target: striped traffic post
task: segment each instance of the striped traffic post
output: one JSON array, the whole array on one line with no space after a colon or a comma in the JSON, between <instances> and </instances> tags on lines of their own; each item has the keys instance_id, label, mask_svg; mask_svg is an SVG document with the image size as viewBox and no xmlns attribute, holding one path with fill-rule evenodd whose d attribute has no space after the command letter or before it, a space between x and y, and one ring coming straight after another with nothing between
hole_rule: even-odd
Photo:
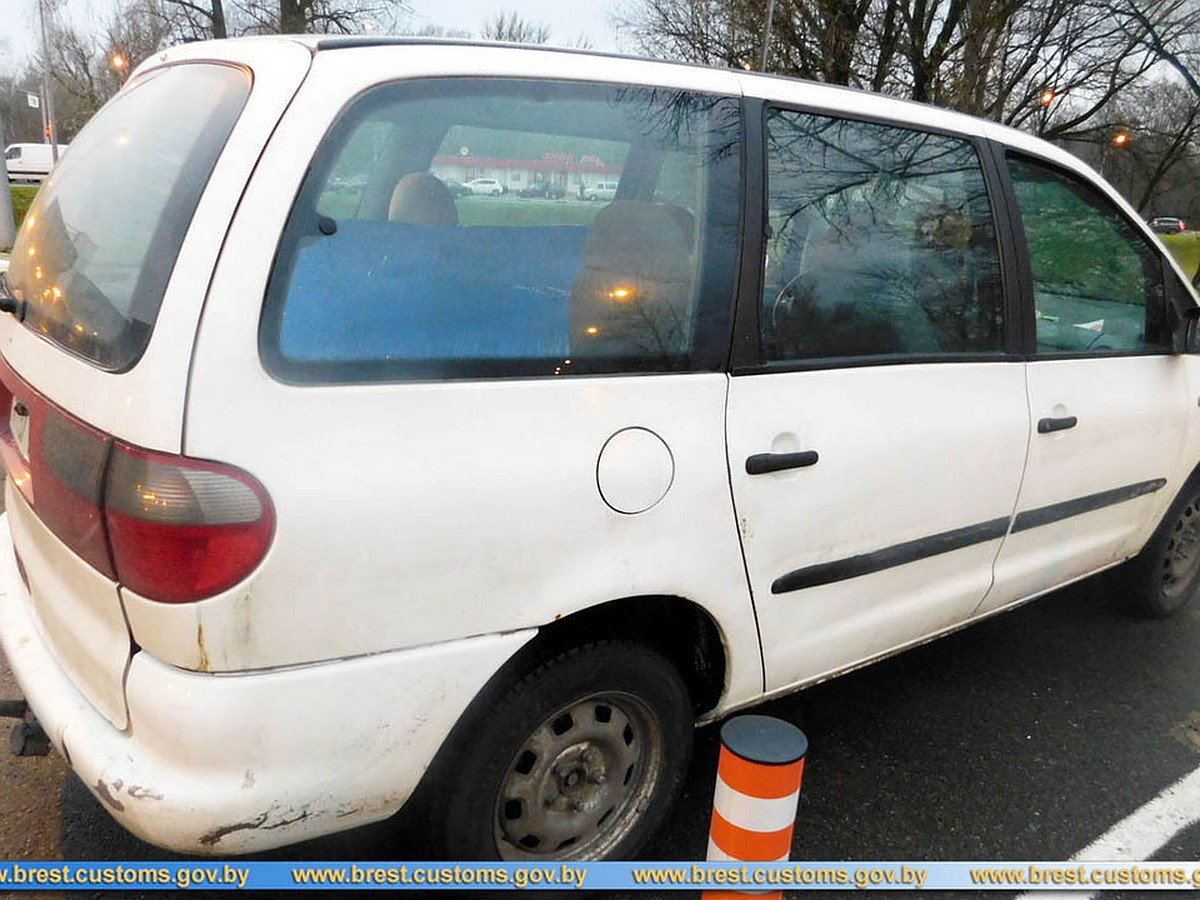
<instances>
[{"instance_id":1,"label":"striped traffic post","mask_svg":"<svg viewBox=\"0 0 1200 900\"><path fill-rule=\"evenodd\" d=\"M772 862L788 860L808 741L802 731L788 722L762 715L744 715L728 720L721 729L721 744L707 856L708 861ZM782 898L782 891L752 892L703 891L703 900L744 897Z\"/></svg>"}]
</instances>

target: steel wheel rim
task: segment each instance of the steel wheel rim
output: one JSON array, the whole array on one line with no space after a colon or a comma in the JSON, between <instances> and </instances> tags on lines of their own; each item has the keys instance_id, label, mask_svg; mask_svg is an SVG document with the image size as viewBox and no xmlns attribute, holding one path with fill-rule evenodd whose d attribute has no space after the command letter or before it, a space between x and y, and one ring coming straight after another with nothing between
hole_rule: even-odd
<instances>
[{"instance_id":1,"label":"steel wheel rim","mask_svg":"<svg viewBox=\"0 0 1200 900\"><path fill-rule=\"evenodd\" d=\"M605 691L582 698L549 715L525 740L507 767L498 792L493 822L497 849L504 860L602 859L634 828L662 777L664 756L662 728L646 703L632 694Z\"/></svg>"},{"instance_id":2,"label":"steel wheel rim","mask_svg":"<svg viewBox=\"0 0 1200 900\"><path fill-rule=\"evenodd\" d=\"M1164 595L1172 599L1180 599L1193 583L1200 564L1200 500L1193 500L1185 507L1169 533L1163 555L1162 588Z\"/></svg>"}]
</instances>

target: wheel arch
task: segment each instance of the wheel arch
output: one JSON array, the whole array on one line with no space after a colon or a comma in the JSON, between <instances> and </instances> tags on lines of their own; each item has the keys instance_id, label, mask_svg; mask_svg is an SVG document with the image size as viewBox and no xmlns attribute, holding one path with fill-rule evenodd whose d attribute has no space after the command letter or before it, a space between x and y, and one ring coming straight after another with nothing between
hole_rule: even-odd
<instances>
[{"instance_id":1,"label":"wheel arch","mask_svg":"<svg viewBox=\"0 0 1200 900\"><path fill-rule=\"evenodd\" d=\"M617 599L580 610L542 626L537 635L515 658L529 653L534 660L555 655L571 647L600 640L631 640L655 649L675 665L688 687L693 703L693 715L697 717L718 705L726 687L728 663L726 642L714 617L699 604L681 597L668 595L647 595Z\"/></svg>"},{"instance_id":2,"label":"wheel arch","mask_svg":"<svg viewBox=\"0 0 1200 900\"><path fill-rule=\"evenodd\" d=\"M675 595L647 595L616 599L571 613L539 627L537 635L500 667L462 713L399 815L400 826L420 842L428 834L429 824L437 814L439 787L452 777L452 763L463 742L472 740L472 725L514 684L539 665L575 647L610 641L633 641L661 653L679 671L691 697L693 719L716 707L725 692L728 669L727 643L714 617L697 603Z\"/></svg>"}]
</instances>

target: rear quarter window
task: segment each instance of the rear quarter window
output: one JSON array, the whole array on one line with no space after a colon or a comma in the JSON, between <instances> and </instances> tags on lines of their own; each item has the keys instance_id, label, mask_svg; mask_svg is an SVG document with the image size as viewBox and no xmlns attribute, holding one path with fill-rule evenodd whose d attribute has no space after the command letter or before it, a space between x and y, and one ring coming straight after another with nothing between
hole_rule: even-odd
<instances>
[{"instance_id":1,"label":"rear quarter window","mask_svg":"<svg viewBox=\"0 0 1200 900\"><path fill-rule=\"evenodd\" d=\"M268 369L286 381L313 382L545 376L632 371L676 371L717 366L724 359L738 221L739 119L735 100L668 89L509 80L431 79L378 87L354 100L327 135L295 202L270 282L259 346ZM599 202L586 196L600 182L616 193Z\"/></svg>"}]
</instances>

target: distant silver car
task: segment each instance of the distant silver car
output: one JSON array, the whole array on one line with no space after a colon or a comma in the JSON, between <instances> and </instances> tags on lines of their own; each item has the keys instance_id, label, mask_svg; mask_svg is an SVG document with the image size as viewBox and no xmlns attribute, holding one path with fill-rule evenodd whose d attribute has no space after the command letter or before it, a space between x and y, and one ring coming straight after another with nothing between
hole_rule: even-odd
<instances>
[{"instance_id":1,"label":"distant silver car","mask_svg":"<svg viewBox=\"0 0 1200 900\"><path fill-rule=\"evenodd\" d=\"M1148 222L1151 229L1158 233L1177 233L1185 231L1187 227L1185 221L1176 217L1153 217Z\"/></svg>"},{"instance_id":2,"label":"distant silver car","mask_svg":"<svg viewBox=\"0 0 1200 900\"><path fill-rule=\"evenodd\" d=\"M477 178L468 181L463 184L472 194L498 196L504 193L506 189L500 182L494 179L486 178Z\"/></svg>"}]
</instances>

